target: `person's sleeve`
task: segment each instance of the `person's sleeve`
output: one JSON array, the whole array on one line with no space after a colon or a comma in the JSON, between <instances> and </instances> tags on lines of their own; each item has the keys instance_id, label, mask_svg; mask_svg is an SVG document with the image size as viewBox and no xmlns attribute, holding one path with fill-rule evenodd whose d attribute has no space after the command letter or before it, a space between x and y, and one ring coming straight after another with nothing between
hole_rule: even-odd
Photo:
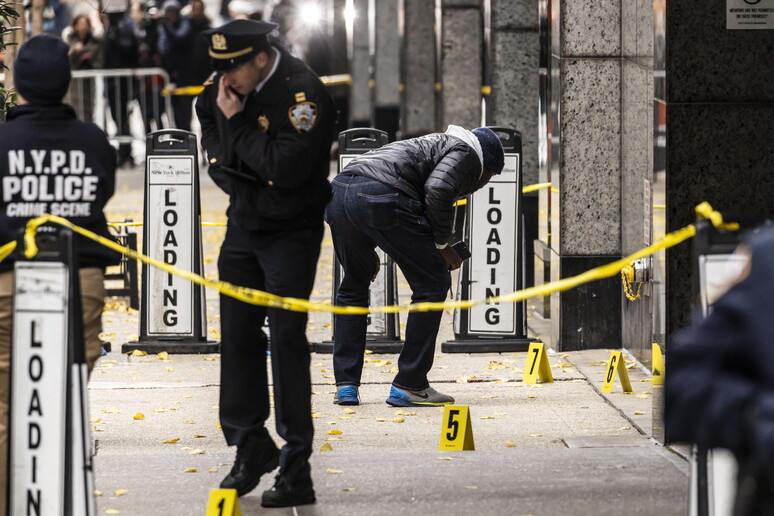
<instances>
[{"instance_id":1,"label":"person's sleeve","mask_svg":"<svg viewBox=\"0 0 774 516\"><path fill-rule=\"evenodd\" d=\"M232 191L232 179L227 172L220 169L220 165L229 165L225 162L226 158L223 154L215 116L212 110L213 103L211 99L211 85L197 97L196 106L196 111L202 130L202 144L206 152L209 164L208 173L218 187L230 195Z\"/></svg>"},{"instance_id":2,"label":"person's sleeve","mask_svg":"<svg viewBox=\"0 0 774 516\"><path fill-rule=\"evenodd\" d=\"M216 159L216 163L222 162L224 158L215 116L216 115L213 111L212 91L210 90L215 86L207 86L203 92L198 95L195 106L196 113L200 123L202 132L202 144L207 154L208 160ZM215 84L217 84L218 77L216 77Z\"/></svg>"},{"instance_id":3,"label":"person's sleeve","mask_svg":"<svg viewBox=\"0 0 774 516\"><path fill-rule=\"evenodd\" d=\"M668 439L672 442L684 441L693 442L704 448L721 447L738 452L743 450L750 436L749 411L759 389L750 370L755 367L750 350L753 345L746 329L751 327L750 317L752 300L747 294L743 283L733 289L716 303L706 318L674 336L667 348L665 395L665 422Z\"/></svg>"},{"instance_id":4,"label":"person's sleeve","mask_svg":"<svg viewBox=\"0 0 774 516\"><path fill-rule=\"evenodd\" d=\"M280 129L274 136L265 133L243 112L238 113L230 118L228 122L234 151L238 157L250 167L264 183L270 187L286 189L293 189L305 183L312 173L318 170L322 144L327 154L335 119L334 107L324 91L323 91L314 96L307 92L308 101L297 103L290 103L282 119L271 122L281 124ZM300 117L311 116L311 122L305 123Z\"/></svg>"},{"instance_id":5,"label":"person's sleeve","mask_svg":"<svg viewBox=\"0 0 774 516\"><path fill-rule=\"evenodd\" d=\"M464 193L471 182L471 175L478 177L478 170L480 170L480 162L475 154L459 149L454 149L443 157L425 182L424 189L426 214L432 228L434 241L438 249L446 247L453 231L454 203Z\"/></svg>"}]
</instances>

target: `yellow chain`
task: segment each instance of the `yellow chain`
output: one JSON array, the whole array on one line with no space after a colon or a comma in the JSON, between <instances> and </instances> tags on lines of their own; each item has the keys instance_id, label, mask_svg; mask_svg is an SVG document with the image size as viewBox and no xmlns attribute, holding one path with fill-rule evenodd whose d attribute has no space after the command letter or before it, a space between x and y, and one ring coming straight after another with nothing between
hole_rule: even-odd
<instances>
[{"instance_id":1,"label":"yellow chain","mask_svg":"<svg viewBox=\"0 0 774 516\"><path fill-rule=\"evenodd\" d=\"M621 270L621 276L624 292L627 298L632 301L640 300L642 288L644 282L637 282L637 291L634 295L632 288L632 284L635 283L635 269L631 263L624 266Z\"/></svg>"}]
</instances>

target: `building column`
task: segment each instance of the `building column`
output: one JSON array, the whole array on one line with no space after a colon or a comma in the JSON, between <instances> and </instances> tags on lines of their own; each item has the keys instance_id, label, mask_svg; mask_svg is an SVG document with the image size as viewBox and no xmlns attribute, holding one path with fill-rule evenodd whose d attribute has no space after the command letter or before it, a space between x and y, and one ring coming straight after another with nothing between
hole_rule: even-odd
<instances>
[{"instance_id":1,"label":"building column","mask_svg":"<svg viewBox=\"0 0 774 516\"><path fill-rule=\"evenodd\" d=\"M401 42L400 57L401 120L400 127L401 138L408 138L434 132L436 119L434 94L435 74L435 62L434 3L426 0L399 0L399 34Z\"/></svg>"},{"instance_id":2,"label":"building column","mask_svg":"<svg viewBox=\"0 0 774 516\"><path fill-rule=\"evenodd\" d=\"M482 119L481 106L483 26L480 5L480 0L436 0L436 23L441 31L440 44L438 49L440 66L439 82L440 100L437 126L438 130L444 130L450 123L470 129L480 126Z\"/></svg>"},{"instance_id":3,"label":"building column","mask_svg":"<svg viewBox=\"0 0 774 516\"><path fill-rule=\"evenodd\" d=\"M349 32L351 39L351 62L350 71L352 82L350 93L350 127L368 127L372 125L372 105L371 90L369 86L371 79L369 49L369 0L349 0L353 8L354 18Z\"/></svg>"},{"instance_id":4,"label":"building column","mask_svg":"<svg viewBox=\"0 0 774 516\"><path fill-rule=\"evenodd\" d=\"M551 133L550 148L547 144L543 150L553 187L549 201L550 215L548 242L550 257L550 274L552 282L621 258L621 0L601 0L591 3L580 0L552 0L550 22L551 47L548 78L551 100L549 105ZM591 282L576 289L550 295L551 345L558 350L573 350L619 346L621 338L621 290L619 278Z\"/></svg>"},{"instance_id":5,"label":"building column","mask_svg":"<svg viewBox=\"0 0 774 516\"><path fill-rule=\"evenodd\" d=\"M387 132L391 141L395 140L398 127L400 106L399 77L398 5L396 0L370 0L369 12L370 18L371 44L373 79L372 86L373 102L372 100L374 126Z\"/></svg>"}]
</instances>

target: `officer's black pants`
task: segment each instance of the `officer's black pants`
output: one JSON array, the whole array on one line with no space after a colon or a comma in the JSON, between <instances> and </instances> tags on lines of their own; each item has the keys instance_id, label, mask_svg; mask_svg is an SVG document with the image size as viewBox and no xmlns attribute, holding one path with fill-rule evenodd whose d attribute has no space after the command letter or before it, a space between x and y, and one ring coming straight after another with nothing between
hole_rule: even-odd
<instances>
[{"instance_id":1,"label":"officer's black pants","mask_svg":"<svg viewBox=\"0 0 774 516\"><path fill-rule=\"evenodd\" d=\"M264 425L270 413L266 360L267 340L262 327L267 314L271 339L271 359L277 432L287 442L281 451L280 467L285 471L308 459L312 451L313 428L311 413L310 353L306 337L307 313L270 308L245 303L221 294L220 302L222 338L221 347L221 361L220 421L228 445L241 445L249 435L266 436ZM312 289L324 229L271 232L256 232L241 230L229 223L226 236L220 252L218 265L221 280L237 285L260 289L279 296L308 299Z\"/></svg>"}]
</instances>

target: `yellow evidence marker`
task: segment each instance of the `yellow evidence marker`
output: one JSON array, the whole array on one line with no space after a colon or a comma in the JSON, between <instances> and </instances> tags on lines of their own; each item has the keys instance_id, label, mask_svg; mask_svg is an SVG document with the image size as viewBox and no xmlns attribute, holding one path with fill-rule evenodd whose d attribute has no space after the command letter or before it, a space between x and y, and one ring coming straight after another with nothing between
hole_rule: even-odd
<instances>
[{"instance_id":1,"label":"yellow evidence marker","mask_svg":"<svg viewBox=\"0 0 774 516\"><path fill-rule=\"evenodd\" d=\"M240 508L236 489L213 489L210 493L210 497L208 502L206 516L243 516Z\"/></svg>"},{"instance_id":2,"label":"yellow evidence marker","mask_svg":"<svg viewBox=\"0 0 774 516\"><path fill-rule=\"evenodd\" d=\"M632 389L625 363L622 356L622 352L618 351L612 351L607 366L605 379L602 390L603 393L612 393L615 376L616 371L617 371L622 387L624 393L631 393Z\"/></svg>"},{"instance_id":3,"label":"yellow evidence marker","mask_svg":"<svg viewBox=\"0 0 774 516\"><path fill-rule=\"evenodd\" d=\"M553 383L553 378L544 343L540 342L535 342L530 344L527 360L524 370L523 383L528 384L535 384L538 376L539 376L541 383Z\"/></svg>"},{"instance_id":4,"label":"yellow evidence marker","mask_svg":"<svg viewBox=\"0 0 774 516\"><path fill-rule=\"evenodd\" d=\"M439 451L448 451L475 450L471 420L468 406L463 406L445 405L440 438Z\"/></svg>"},{"instance_id":5,"label":"yellow evidence marker","mask_svg":"<svg viewBox=\"0 0 774 516\"><path fill-rule=\"evenodd\" d=\"M663 385L665 378L665 368L664 357L660 345L657 343L652 343L652 385Z\"/></svg>"}]
</instances>

